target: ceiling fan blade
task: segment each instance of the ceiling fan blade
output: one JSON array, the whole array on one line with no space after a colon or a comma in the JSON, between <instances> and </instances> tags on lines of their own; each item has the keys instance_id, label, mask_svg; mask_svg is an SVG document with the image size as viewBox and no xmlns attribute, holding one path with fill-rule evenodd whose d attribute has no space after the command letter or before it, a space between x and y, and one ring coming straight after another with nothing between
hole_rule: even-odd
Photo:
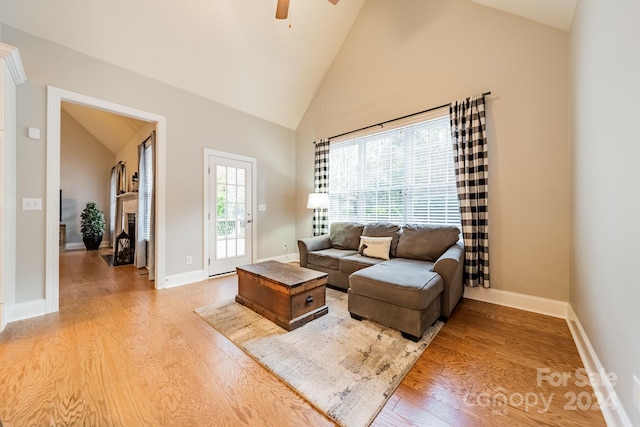
<instances>
[{"instance_id":1,"label":"ceiling fan blade","mask_svg":"<svg viewBox=\"0 0 640 427\"><path fill-rule=\"evenodd\" d=\"M329 2L333 4L334 5L336 5L337 4L339 0L329 0Z\"/></svg>"},{"instance_id":2,"label":"ceiling fan blade","mask_svg":"<svg viewBox=\"0 0 640 427\"><path fill-rule=\"evenodd\" d=\"M276 19L286 19L288 15L289 1L290 0L278 0L277 4L276 15Z\"/></svg>"}]
</instances>

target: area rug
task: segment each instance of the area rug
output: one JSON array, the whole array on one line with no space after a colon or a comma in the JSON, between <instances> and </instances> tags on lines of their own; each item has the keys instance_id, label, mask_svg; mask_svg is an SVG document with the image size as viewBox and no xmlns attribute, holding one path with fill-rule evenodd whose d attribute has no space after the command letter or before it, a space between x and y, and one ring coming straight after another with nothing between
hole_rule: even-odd
<instances>
[{"instance_id":1,"label":"area rug","mask_svg":"<svg viewBox=\"0 0 640 427\"><path fill-rule=\"evenodd\" d=\"M105 254L100 257L106 262L108 266L113 267L113 254Z\"/></svg>"},{"instance_id":2,"label":"area rug","mask_svg":"<svg viewBox=\"0 0 640 427\"><path fill-rule=\"evenodd\" d=\"M347 427L368 426L443 325L440 321L429 328L417 343L404 339L399 332L370 321L358 321L350 318L347 308L347 294L327 288L328 314L290 332L283 329L233 300L200 308L195 310L204 320L286 383L317 408L340 425Z\"/></svg>"}]
</instances>

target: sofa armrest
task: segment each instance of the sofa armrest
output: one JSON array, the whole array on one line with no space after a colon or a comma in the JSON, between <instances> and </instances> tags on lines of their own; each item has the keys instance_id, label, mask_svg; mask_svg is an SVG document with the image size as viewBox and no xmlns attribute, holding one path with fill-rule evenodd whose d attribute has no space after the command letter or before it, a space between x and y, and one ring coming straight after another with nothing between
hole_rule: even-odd
<instances>
[{"instance_id":1,"label":"sofa armrest","mask_svg":"<svg viewBox=\"0 0 640 427\"><path fill-rule=\"evenodd\" d=\"M433 271L437 273L442 277L444 286L442 304L442 315L447 319L462 296L464 291L463 282L464 248L463 244L461 240L447 249L436 261L433 267Z\"/></svg>"},{"instance_id":2,"label":"sofa armrest","mask_svg":"<svg viewBox=\"0 0 640 427\"><path fill-rule=\"evenodd\" d=\"M320 235L322 236L317 236L298 240L298 246L300 262L300 267L306 267L309 252L331 248L332 246L329 235Z\"/></svg>"}]
</instances>

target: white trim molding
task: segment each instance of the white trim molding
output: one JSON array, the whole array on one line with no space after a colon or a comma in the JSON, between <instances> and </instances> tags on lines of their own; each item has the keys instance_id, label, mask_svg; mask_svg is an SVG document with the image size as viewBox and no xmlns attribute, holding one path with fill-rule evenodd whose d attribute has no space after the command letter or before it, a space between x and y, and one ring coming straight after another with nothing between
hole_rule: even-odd
<instances>
[{"instance_id":1,"label":"white trim molding","mask_svg":"<svg viewBox=\"0 0 640 427\"><path fill-rule=\"evenodd\" d=\"M204 269L178 274L166 276L165 280L165 284L164 288L170 288L185 285L192 283L203 281L208 279Z\"/></svg>"},{"instance_id":2,"label":"white trim molding","mask_svg":"<svg viewBox=\"0 0 640 427\"><path fill-rule=\"evenodd\" d=\"M598 401L598 404L608 426L632 427L633 425L620 401L616 392L604 367L601 363L579 319L570 304L568 304L567 316L566 320L584 366L590 379L596 379L596 381L591 380L591 384Z\"/></svg>"},{"instance_id":3,"label":"white trim molding","mask_svg":"<svg viewBox=\"0 0 640 427\"><path fill-rule=\"evenodd\" d=\"M0 332L11 321L15 306L16 258L15 252L16 244L16 233L15 226L17 211L17 180L16 161L17 151L17 100L16 87L26 82L27 78L19 52L17 48L8 44L0 43L0 168L3 172L0 176L0 320Z\"/></svg>"},{"instance_id":4,"label":"white trim molding","mask_svg":"<svg viewBox=\"0 0 640 427\"><path fill-rule=\"evenodd\" d=\"M210 189L209 176L207 172L209 165L209 158L211 156L246 162L252 164L252 200L251 215L253 227L252 235L251 262L256 262L258 244L257 239L258 226L257 203L257 160L256 158L205 148L203 150L203 210L202 214L203 222L203 250L202 255L203 265L203 269L207 278L211 271L208 262L211 246L209 219L208 217L210 204Z\"/></svg>"},{"instance_id":5,"label":"white trim molding","mask_svg":"<svg viewBox=\"0 0 640 427\"><path fill-rule=\"evenodd\" d=\"M565 319L567 318L567 311L568 303L561 301L518 293L491 288L475 288L465 287L464 292L464 298L476 300L505 306L550 316Z\"/></svg>"},{"instance_id":6,"label":"white trim molding","mask_svg":"<svg viewBox=\"0 0 640 427\"><path fill-rule=\"evenodd\" d=\"M184 273L166 276L165 288L169 288L176 287L207 280L225 276L234 275L235 272L221 274L216 276L208 277L207 273L204 269ZM295 253L291 254L274 257L260 259L256 261L256 263L273 260L285 263L295 261L299 261L299 253Z\"/></svg>"},{"instance_id":7,"label":"white trim molding","mask_svg":"<svg viewBox=\"0 0 640 427\"><path fill-rule=\"evenodd\" d=\"M153 123L156 125L156 207L155 284L155 288L160 289L166 287L165 274L165 264L166 184L166 117L121 105L108 101L54 87L48 85L47 92L47 144L46 160L47 170L46 193L46 222L45 233L46 237L45 274L46 283L45 288L46 312L49 313L58 311L59 303L59 263L58 259L59 249L59 197L60 175L60 125L61 103L65 101Z\"/></svg>"},{"instance_id":8,"label":"white trim molding","mask_svg":"<svg viewBox=\"0 0 640 427\"><path fill-rule=\"evenodd\" d=\"M36 300L30 301L22 303L17 303L13 305L11 313L7 313L8 316L7 323L21 320L34 317L40 316L46 314L46 299L38 299Z\"/></svg>"},{"instance_id":9,"label":"white trim molding","mask_svg":"<svg viewBox=\"0 0 640 427\"><path fill-rule=\"evenodd\" d=\"M86 247L84 243L66 243L64 249L67 251L82 250L86 250ZM103 240L100 244L100 248L106 248L110 247L110 242L108 241Z\"/></svg>"},{"instance_id":10,"label":"white trim molding","mask_svg":"<svg viewBox=\"0 0 640 427\"><path fill-rule=\"evenodd\" d=\"M293 262L299 262L299 254L297 253L293 253L291 254L278 256L259 259L255 262L258 263L271 260L280 262L284 263Z\"/></svg>"},{"instance_id":11,"label":"white trim molding","mask_svg":"<svg viewBox=\"0 0 640 427\"><path fill-rule=\"evenodd\" d=\"M27 81L27 77L19 52L17 48L0 42L0 58L4 59L7 66L10 74L15 84L18 85L22 84Z\"/></svg>"}]
</instances>

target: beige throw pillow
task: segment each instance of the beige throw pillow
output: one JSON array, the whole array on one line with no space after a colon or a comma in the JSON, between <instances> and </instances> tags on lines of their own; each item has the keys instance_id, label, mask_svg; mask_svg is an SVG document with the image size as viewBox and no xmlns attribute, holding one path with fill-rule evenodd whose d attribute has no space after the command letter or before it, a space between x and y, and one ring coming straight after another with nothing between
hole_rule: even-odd
<instances>
[{"instance_id":1,"label":"beige throw pillow","mask_svg":"<svg viewBox=\"0 0 640 427\"><path fill-rule=\"evenodd\" d=\"M358 252L362 255L374 258L384 259L386 260L390 259L389 254L391 245L392 237L376 237L360 236L360 244Z\"/></svg>"}]
</instances>

